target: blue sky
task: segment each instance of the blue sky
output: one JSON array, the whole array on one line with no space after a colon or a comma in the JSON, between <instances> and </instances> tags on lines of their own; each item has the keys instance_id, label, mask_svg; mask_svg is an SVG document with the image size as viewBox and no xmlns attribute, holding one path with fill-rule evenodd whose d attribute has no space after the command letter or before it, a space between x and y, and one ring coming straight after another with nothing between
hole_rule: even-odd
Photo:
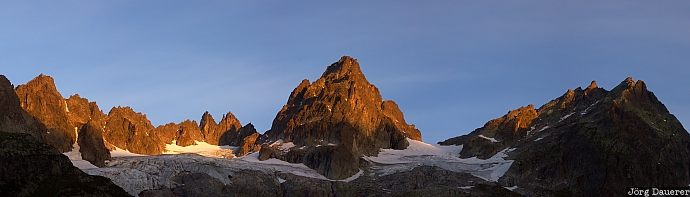
<instances>
[{"instance_id":1,"label":"blue sky","mask_svg":"<svg viewBox=\"0 0 690 197\"><path fill-rule=\"evenodd\" d=\"M224 112L231 111L244 123L251 122L264 132L293 89L304 78L314 80L333 62L344 54L358 58L367 78L380 89L384 98L398 101L408 121L422 130L424 141L434 142L469 132L493 118L501 116L509 110L528 104L540 105L562 94L569 88L588 85L590 80L597 80L600 86L610 89L628 76L645 80L648 86L685 125L690 124L690 57L690 1L406 1L354 1L348 2L318 1L157 1L21 1L0 3L0 72L16 84L24 83L41 73L53 76L64 97L76 93L99 103L106 114L112 106L127 105L147 114L154 124L200 118L206 109L219 119Z\"/></svg>"}]
</instances>

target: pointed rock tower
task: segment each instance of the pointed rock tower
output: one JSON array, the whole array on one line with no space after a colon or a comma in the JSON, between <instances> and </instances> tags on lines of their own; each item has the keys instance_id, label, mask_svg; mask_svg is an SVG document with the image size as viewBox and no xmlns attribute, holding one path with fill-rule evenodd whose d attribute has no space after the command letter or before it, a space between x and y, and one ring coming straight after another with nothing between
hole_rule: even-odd
<instances>
[{"instance_id":1,"label":"pointed rock tower","mask_svg":"<svg viewBox=\"0 0 690 197\"><path fill-rule=\"evenodd\" d=\"M317 170L328 177L338 179L351 176L358 171L358 158L362 155L376 155L381 148L405 149L408 145L407 137L414 140L421 140L421 133L414 126L406 123L400 110L395 102L383 100L377 88L367 81L356 59L344 55L338 62L329 66L319 79L312 83L304 79L291 94L286 105L279 111L274 120L271 128L263 139L264 143L279 141L295 143L295 147L314 147L307 151L295 150L287 155L300 155L282 159L292 162L301 162ZM284 151L271 151L269 146L265 151L262 147L263 158L277 157L281 159Z\"/></svg>"}]
</instances>

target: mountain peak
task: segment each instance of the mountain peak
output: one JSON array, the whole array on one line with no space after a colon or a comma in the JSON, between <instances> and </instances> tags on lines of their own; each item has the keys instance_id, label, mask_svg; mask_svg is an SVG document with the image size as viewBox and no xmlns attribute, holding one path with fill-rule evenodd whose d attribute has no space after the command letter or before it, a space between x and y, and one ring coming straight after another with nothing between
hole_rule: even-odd
<instances>
[{"instance_id":1,"label":"mountain peak","mask_svg":"<svg viewBox=\"0 0 690 197\"><path fill-rule=\"evenodd\" d=\"M54 84L54 79L50 76L46 75L42 73L40 74L31 80L29 83L31 83L31 81L36 81L34 82L38 81L53 82Z\"/></svg>"},{"instance_id":2,"label":"mountain peak","mask_svg":"<svg viewBox=\"0 0 690 197\"><path fill-rule=\"evenodd\" d=\"M621 81L621 85L626 85L628 87L634 87L636 83L636 81L630 76L628 76L622 83Z\"/></svg>"},{"instance_id":3,"label":"mountain peak","mask_svg":"<svg viewBox=\"0 0 690 197\"><path fill-rule=\"evenodd\" d=\"M0 85L3 85L10 84L8 85L13 87L11 83L8 78L5 77L7 76L1 75L0 76Z\"/></svg>"},{"instance_id":4,"label":"mountain peak","mask_svg":"<svg viewBox=\"0 0 690 197\"><path fill-rule=\"evenodd\" d=\"M203 122L205 120L214 120L213 116L209 113L211 112L205 111L202 116L202 117L201 121Z\"/></svg>"},{"instance_id":5,"label":"mountain peak","mask_svg":"<svg viewBox=\"0 0 690 197\"><path fill-rule=\"evenodd\" d=\"M599 96L601 95L606 91L601 88L599 88L596 82L596 81L593 80L590 84L584 91L584 95L587 96Z\"/></svg>"},{"instance_id":6,"label":"mountain peak","mask_svg":"<svg viewBox=\"0 0 690 197\"><path fill-rule=\"evenodd\" d=\"M276 116L270 130L266 132L263 142L274 142L280 140L284 142L292 142L296 145L307 147L306 155L341 154L343 156L308 159L304 158L303 163L329 178L339 179L349 177L358 172L358 159L360 155L377 155L380 149L404 149L409 145L406 139L421 140L421 132L412 125L406 123L399 107L392 101L384 101L377 88L366 80L356 59L348 56L343 56L336 62L329 65L321 77L311 84L304 80L295 88L287 102ZM267 159L272 157L281 158L284 151L275 152L268 146L261 149L260 158Z\"/></svg>"},{"instance_id":7,"label":"mountain peak","mask_svg":"<svg viewBox=\"0 0 690 197\"><path fill-rule=\"evenodd\" d=\"M598 88L597 82L594 80L592 81L591 81L590 85L585 89L587 90L592 90Z\"/></svg>"},{"instance_id":8,"label":"mountain peak","mask_svg":"<svg viewBox=\"0 0 690 197\"><path fill-rule=\"evenodd\" d=\"M20 87L26 87L22 89L32 89L35 91L44 91L49 92L52 94L59 94L59 93L55 85L54 79L47 75L41 74L39 75L23 85L19 85L16 89L20 89Z\"/></svg>"},{"instance_id":9,"label":"mountain peak","mask_svg":"<svg viewBox=\"0 0 690 197\"><path fill-rule=\"evenodd\" d=\"M632 77L629 76L611 91L616 92L621 92L625 90L633 90L637 92L646 92L648 91L646 85L644 81L640 80L635 81Z\"/></svg>"},{"instance_id":10,"label":"mountain peak","mask_svg":"<svg viewBox=\"0 0 690 197\"><path fill-rule=\"evenodd\" d=\"M333 75L337 79L350 76L360 76L363 78L364 76L356 59L349 56L342 56L339 61L334 63L329 66L323 74L321 78L326 78Z\"/></svg>"}]
</instances>

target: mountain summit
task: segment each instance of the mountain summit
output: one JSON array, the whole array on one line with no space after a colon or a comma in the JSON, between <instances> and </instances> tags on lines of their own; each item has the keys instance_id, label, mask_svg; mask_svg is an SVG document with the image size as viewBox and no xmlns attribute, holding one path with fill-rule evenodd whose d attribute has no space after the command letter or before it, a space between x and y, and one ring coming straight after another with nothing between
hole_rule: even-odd
<instances>
[{"instance_id":1,"label":"mountain summit","mask_svg":"<svg viewBox=\"0 0 690 197\"><path fill-rule=\"evenodd\" d=\"M307 150L294 148L283 152L279 151L270 151L272 147L266 146L262 149L262 157L267 158L274 157L283 158L291 162L303 163L321 172L329 178L343 178L351 176L358 171L358 158L362 155L376 155L381 148L405 149L408 145L406 138L421 140L421 133L414 126L406 123L398 106L392 101L384 101L376 87L368 82L361 70L357 60L348 56L343 56L339 61L330 65L319 79L312 83L305 79L292 92L287 103L277 114L270 129L263 138L263 142L273 142L278 141L294 143L295 147L314 147ZM296 155L300 156L288 158L282 155Z\"/></svg>"}]
</instances>

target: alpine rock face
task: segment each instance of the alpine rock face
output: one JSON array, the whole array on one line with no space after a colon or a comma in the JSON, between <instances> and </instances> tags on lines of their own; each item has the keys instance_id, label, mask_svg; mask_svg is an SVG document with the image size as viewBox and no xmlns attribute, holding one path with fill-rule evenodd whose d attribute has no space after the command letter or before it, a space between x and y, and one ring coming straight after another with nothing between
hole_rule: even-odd
<instances>
[{"instance_id":1,"label":"alpine rock face","mask_svg":"<svg viewBox=\"0 0 690 197\"><path fill-rule=\"evenodd\" d=\"M77 141L75 129L69 122L68 107L66 102L55 86L53 78L42 74L25 84L16 87L16 93L19 98L22 108L46 126L47 130L43 135L48 143L62 152L66 152L71 150L73 144Z\"/></svg>"},{"instance_id":2,"label":"alpine rock face","mask_svg":"<svg viewBox=\"0 0 690 197\"><path fill-rule=\"evenodd\" d=\"M619 195L628 187L654 186L659 187L686 187L690 180L690 136L680 123L646 86L645 82L628 78L610 91L599 88L594 81L585 89L568 90L565 94L536 109L531 105L511 111L505 116L492 120L469 134L449 139L439 143L443 145L464 145L460 157L471 157L486 158L504 149L513 148L509 158L516 161L500 182L519 186L521 193L537 196L551 196L568 195L581 196L590 194L609 195Z\"/></svg>"},{"instance_id":3,"label":"alpine rock face","mask_svg":"<svg viewBox=\"0 0 690 197\"><path fill-rule=\"evenodd\" d=\"M265 159L274 157L297 163L303 163L308 166L315 169L330 178L339 179L351 176L358 172L358 158L363 155L376 155L381 148L404 149L409 145L406 139L421 140L421 134L414 126L406 123L398 106L392 101L384 101L376 87L368 82L361 70L357 61L350 57L344 56L337 62L330 65L319 79L312 83L304 79L294 90L288 99L287 103L277 114L270 129L262 139L268 144L278 141L285 143L293 143L294 147L287 150L275 150L275 146L263 145L260 156Z\"/></svg>"}]
</instances>

